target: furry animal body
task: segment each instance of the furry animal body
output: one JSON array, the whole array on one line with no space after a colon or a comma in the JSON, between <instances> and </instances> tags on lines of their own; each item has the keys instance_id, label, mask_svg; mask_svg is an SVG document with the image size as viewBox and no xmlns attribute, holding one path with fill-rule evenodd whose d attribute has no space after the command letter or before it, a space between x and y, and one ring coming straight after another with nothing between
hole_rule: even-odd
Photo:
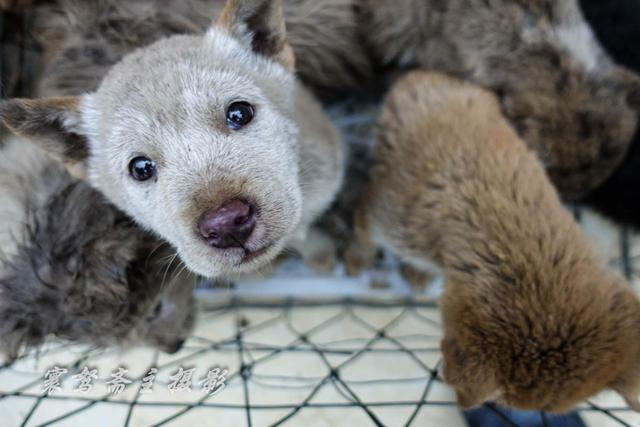
<instances>
[{"instance_id":1,"label":"furry animal body","mask_svg":"<svg viewBox=\"0 0 640 427\"><path fill-rule=\"evenodd\" d=\"M290 70L294 60L284 36L278 2L254 2L246 9L231 1L224 18L226 29L212 29L208 35L176 36L131 54L160 38L177 33L196 33L205 15L182 16L163 11L158 2L128 2L113 1L61 2L61 9L41 11L40 19L50 18L42 35L45 40L45 73L40 82L40 95L54 98L3 102L0 115L18 135L0 126L0 191L4 203L0 215L0 247L3 255L0 270L0 318L2 322L2 349L12 360L26 347L39 345L50 335L100 346L142 341L168 351L175 351L193 327L193 275L178 274L175 263L167 264L169 246L141 229L103 195L66 171L84 177L91 174L81 153L92 151L85 142L106 129L95 129L89 134L78 134L80 122L66 119L84 102L70 96L103 90L98 103L112 103L107 115L117 122L118 132L135 132L130 138L148 140L155 125L172 122L171 105L164 104L146 121L136 110L154 105L154 99L145 99L141 92L150 91L168 103L181 99L185 102L175 113L184 126L173 130L191 140L175 152L206 158L214 152L226 161L212 163L195 173L193 164L175 172L203 182L199 194L187 193L184 179L174 191L208 205L226 196L216 189L235 190L260 189L252 179L267 182L262 195L276 212L289 202L295 205L280 215L299 225L290 244L312 258L318 245L302 244L305 227L328 205L339 185L342 172L342 151L336 131L327 121L314 98L296 83ZM232 134L231 129L219 126L220 112L195 111L220 97L238 94L259 98L256 122L277 122L270 135L250 128L245 138L234 142L240 149L224 148L210 134ZM322 20L346 8L344 2L328 1L321 4L301 1L287 3L287 17L294 10L308 18ZM255 7L271 18L262 46L256 41L256 52L241 18L254 17ZM189 134L184 109L205 121L204 135L197 136L196 125ZM304 34L309 29L310 21L292 19L292 26ZM168 201L159 197L158 216L168 216ZM178 67L173 77L165 76L156 66ZM210 276L224 273L207 265L199 271ZM314 75L317 89L328 76L320 72ZM119 117L129 114L133 122L129 131ZM268 146L272 135L282 131L276 138L274 152ZM267 161L278 154L281 170ZM156 69L156 80L149 83L147 70ZM214 2L217 8L207 12L220 15L223 4ZM110 160L103 144L93 146ZM214 85L218 77L220 92L201 85ZM117 180L110 183L113 192L120 191ZM203 8L184 10L201 11L212 2L199 2ZM246 142L261 137L260 147ZM338 19L336 31L348 30ZM349 84L341 80L332 75L333 84ZM126 211L132 213L127 201L120 201ZM226 273L238 270L232 262ZM126 167L115 175L129 175ZM171 142L178 142L177 134L171 133ZM268 205L258 215L269 215ZM274 235L286 232L275 226ZM298 121L312 120L301 128ZM291 9L291 3L299 4L300 9ZM254 24L267 24L256 17ZM209 153L196 153L198 146ZM107 166L97 159L95 165ZM303 44L306 36L296 39Z\"/></svg>"},{"instance_id":2,"label":"furry animal body","mask_svg":"<svg viewBox=\"0 0 640 427\"><path fill-rule=\"evenodd\" d=\"M126 0L59 0L52 5L36 9L33 34L45 48L48 65L43 80L43 96L59 94L80 95L90 90L95 90L110 68L135 49L149 45L161 38L181 34L203 34L209 29L213 20L219 19L224 5L223 0L138 0L134 2ZM296 59L296 74L305 85L314 89L316 94L323 97L350 90L362 90L372 79L371 61L363 46L356 12L357 2L353 0L286 0L283 5L288 39Z\"/></svg>"},{"instance_id":3,"label":"furry animal body","mask_svg":"<svg viewBox=\"0 0 640 427\"><path fill-rule=\"evenodd\" d=\"M611 0L604 2L593 0L582 0L581 4L586 18L592 26L596 35L603 45L616 61L628 67L640 74L640 52L636 47L640 41L640 4L632 0ZM630 225L636 228L640 227L640 132L636 132L633 142L624 159L609 178L591 194L587 198L585 202L607 216L621 223Z\"/></svg>"},{"instance_id":4,"label":"furry animal body","mask_svg":"<svg viewBox=\"0 0 640 427\"><path fill-rule=\"evenodd\" d=\"M70 177L60 165L43 161L41 170L14 174L11 181L3 174L0 189L20 191L24 198L12 207L4 202L0 217L17 215L25 221L14 229L0 228L0 239L3 251L0 266L0 349L10 361L19 356L23 350L41 345L51 336L97 346L147 344L168 352L176 352L190 334L195 322L194 275L178 274L178 263L168 262L170 248L139 229L130 219L84 183ZM13 144L1 151L0 162L3 171L35 163ZM11 223L2 220L4 227ZM33 152L33 156L46 154Z\"/></svg>"},{"instance_id":5,"label":"furry animal body","mask_svg":"<svg viewBox=\"0 0 640 427\"><path fill-rule=\"evenodd\" d=\"M0 106L0 117L9 129L60 159L72 174L85 179L138 223L170 242L190 270L207 277L247 273L265 266L287 245L300 249L303 255L316 255L304 242L311 223L329 206L342 181L343 151L339 136L312 95L297 82L294 75L295 57L285 29L282 5L279 1L228 2L210 31L203 35L174 35L150 44L144 27L130 38L124 36L125 28L108 26L100 36L89 38L80 54L76 38L67 39L57 57L52 58L40 93L50 96L98 89L86 95L5 101ZM110 60L92 50L95 39L110 41L108 52L117 52ZM117 12L126 6L118 1L97 3ZM147 172L154 168L148 180L135 175L135 171ZM131 40L145 47L134 49Z\"/></svg>"},{"instance_id":6,"label":"furry animal body","mask_svg":"<svg viewBox=\"0 0 640 427\"><path fill-rule=\"evenodd\" d=\"M523 139L537 152L554 183L565 198L578 199L594 190L609 177L622 160L636 131L640 99L640 84L636 75L614 63L599 44L582 14L577 1L531 0L517 1L495 0L457 0L447 1L425 0L363 0L363 32L380 64L398 67L420 67L445 72L492 90L499 95L502 109Z\"/></svg>"},{"instance_id":7,"label":"furry animal body","mask_svg":"<svg viewBox=\"0 0 640 427\"><path fill-rule=\"evenodd\" d=\"M517 408L563 412L605 388L616 390L637 410L640 390L640 302L627 283L618 275L607 271L569 212L565 209L538 159L503 117L498 100L488 91L436 73L415 70L400 80L387 97L379 119L376 158L367 200L360 211L360 244L366 253L373 242L388 248L418 270L426 270L434 261L443 269L447 284L442 298L444 379L455 388L460 406L469 407L492 399Z\"/></svg>"}]
</instances>

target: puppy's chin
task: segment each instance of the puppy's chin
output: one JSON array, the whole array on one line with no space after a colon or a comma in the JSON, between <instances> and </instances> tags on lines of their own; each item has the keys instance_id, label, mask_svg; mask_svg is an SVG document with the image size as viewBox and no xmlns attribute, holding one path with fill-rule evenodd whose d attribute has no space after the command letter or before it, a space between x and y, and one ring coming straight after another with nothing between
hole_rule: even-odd
<instances>
[{"instance_id":1,"label":"puppy's chin","mask_svg":"<svg viewBox=\"0 0 640 427\"><path fill-rule=\"evenodd\" d=\"M278 256L285 246L285 238L278 241L266 244L256 249L231 248L227 249L217 249L205 247L205 251L199 251L199 253L192 254L188 251L179 251L179 255L188 269L204 277L210 278L227 277L232 277L255 272L267 266Z\"/></svg>"}]
</instances>

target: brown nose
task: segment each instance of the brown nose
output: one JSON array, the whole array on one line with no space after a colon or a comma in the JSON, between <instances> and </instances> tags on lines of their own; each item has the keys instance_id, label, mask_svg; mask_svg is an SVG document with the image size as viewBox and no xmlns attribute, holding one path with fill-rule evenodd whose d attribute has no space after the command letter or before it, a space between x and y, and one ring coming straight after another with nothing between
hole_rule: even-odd
<instances>
[{"instance_id":1,"label":"brown nose","mask_svg":"<svg viewBox=\"0 0 640 427\"><path fill-rule=\"evenodd\" d=\"M200 219L198 225L198 229L201 235L207 242L210 246L221 249L236 247L242 247L251 235L256 224L256 217L254 208L247 202L236 199L226 202L217 209L205 212Z\"/></svg>"}]
</instances>

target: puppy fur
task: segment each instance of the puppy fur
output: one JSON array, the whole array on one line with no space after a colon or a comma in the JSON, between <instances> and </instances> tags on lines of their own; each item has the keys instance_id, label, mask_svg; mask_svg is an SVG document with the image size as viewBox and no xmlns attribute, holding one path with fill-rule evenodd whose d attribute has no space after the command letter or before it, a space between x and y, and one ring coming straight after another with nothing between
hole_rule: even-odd
<instances>
[{"instance_id":1,"label":"puppy fur","mask_svg":"<svg viewBox=\"0 0 640 427\"><path fill-rule=\"evenodd\" d=\"M35 5L39 3L43 3L52 0L0 0L0 10L6 11L9 10L15 10L30 7Z\"/></svg>"},{"instance_id":2,"label":"puppy fur","mask_svg":"<svg viewBox=\"0 0 640 427\"><path fill-rule=\"evenodd\" d=\"M640 4L632 0L611 0L604 2L596 0L582 0L581 4L586 18L593 28L596 35L604 47L613 57L616 61L628 67L637 73L640 72L640 50L636 48L640 40ZM622 163L618 166L613 174L584 201L604 215L620 223L640 228L640 132L636 132L633 142Z\"/></svg>"},{"instance_id":3,"label":"puppy fur","mask_svg":"<svg viewBox=\"0 0 640 427\"><path fill-rule=\"evenodd\" d=\"M640 102L640 83L636 75L616 65L602 49L582 15L576 0L524 0L520 1L488 0L363 0L363 34L380 63L397 67L421 67L445 72L490 89L499 95L502 109L520 135L539 155L552 180L565 198L576 199L589 193L604 181L620 163L635 133Z\"/></svg>"},{"instance_id":4,"label":"puppy fur","mask_svg":"<svg viewBox=\"0 0 640 427\"><path fill-rule=\"evenodd\" d=\"M388 96L379 118L376 160L367 201L361 211L360 230L369 232L374 242L388 248L417 269L427 269L432 259L443 269L447 281L441 303L444 327L443 350L445 380L455 388L460 406L469 407L492 399L517 408L563 412L606 387L618 391L634 409L640 408L640 302L623 278L607 270L562 203L535 154L527 148L501 114L499 102L490 92L433 72L415 71L402 78Z\"/></svg>"},{"instance_id":5,"label":"puppy fur","mask_svg":"<svg viewBox=\"0 0 640 427\"><path fill-rule=\"evenodd\" d=\"M212 20L217 20L222 13L224 2L220 0L145 0L133 2L125 0L59 0L56 6L38 8L32 34L40 41L51 60L44 76L44 86L51 88L57 93L79 95L86 91L95 89L109 68L134 49L146 46L161 38L179 34L199 34L208 31ZM342 93L346 90L361 90L367 88L372 78L372 65L361 39L356 13L357 0L285 0L284 5L284 17L287 27L288 38L296 58L296 72L303 83L315 90L316 95L326 97Z\"/></svg>"},{"instance_id":6,"label":"puppy fur","mask_svg":"<svg viewBox=\"0 0 640 427\"><path fill-rule=\"evenodd\" d=\"M168 262L170 249L140 230L131 220L83 182L73 179L58 165L51 162L39 171L41 180L32 181L25 175L12 182L15 188L22 187L24 198L21 208L27 210L20 216L26 220L21 228L12 231L23 234L10 236L6 229L1 233L4 252L0 262L0 349L9 361L13 361L26 349L39 346L52 337L99 346L147 344L168 352L176 352L191 332L195 321L194 276L180 275L177 264Z\"/></svg>"},{"instance_id":7,"label":"puppy fur","mask_svg":"<svg viewBox=\"0 0 640 427\"><path fill-rule=\"evenodd\" d=\"M229 1L212 27L203 35L173 35L148 45L152 31L129 35L128 28L116 26L117 19L104 26L99 43L109 40L114 49L91 45L97 38L87 36L85 48L73 55L71 48L61 50L60 60L52 59L51 78L44 80L43 95L68 95L78 90L94 92L77 96L53 97L36 100L16 99L0 103L0 118L13 133L45 150L66 165L70 173L86 180L145 228L170 241L190 270L207 277L247 273L268 265L285 245L298 249L314 219L328 207L341 184L344 158L340 138L313 96L297 82L294 75L295 59L285 27L281 1L255 0L247 2ZM221 250L209 247L195 230L199 216L235 197L252 201L258 211L258 225L244 247ZM225 123L225 106L236 100L245 100L256 106L256 118L244 129L230 132ZM133 181L126 170L130 159L139 155L151 156L158 166L158 178L144 183ZM325 244L304 246L303 255L325 261L328 239L315 239ZM119 12L124 4L98 2ZM134 49L137 42L146 47Z\"/></svg>"}]
</instances>

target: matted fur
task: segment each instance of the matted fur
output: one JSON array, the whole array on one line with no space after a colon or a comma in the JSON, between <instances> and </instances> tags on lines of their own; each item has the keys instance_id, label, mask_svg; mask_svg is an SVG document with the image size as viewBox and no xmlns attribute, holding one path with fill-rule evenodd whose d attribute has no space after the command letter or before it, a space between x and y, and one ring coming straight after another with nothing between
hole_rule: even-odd
<instances>
[{"instance_id":1,"label":"matted fur","mask_svg":"<svg viewBox=\"0 0 640 427\"><path fill-rule=\"evenodd\" d=\"M620 163L636 130L640 93L640 84L637 76L613 63L600 46L582 15L576 0L446 0L363 0L363 33L381 64L405 67L421 67L442 71L491 89L500 96L502 110L526 142L538 153L552 180L564 197L574 199L589 193L605 180Z\"/></svg>"},{"instance_id":2,"label":"matted fur","mask_svg":"<svg viewBox=\"0 0 640 427\"><path fill-rule=\"evenodd\" d=\"M611 388L622 394L634 409L640 408L640 303L628 284L616 274L607 271L568 210L564 208L536 155L530 151L503 117L497 99L487 91L438 74L418 71L407 74L392 90L384 104L378 125L378 146L367 203L361 208L361 238L368 229L376 242L387 247L418 269L427 267L431 259L443 268L446 280L445 291L442 298L444 379L457 390L458 402L466 408L492 399L517 408L564 412L602 389Z\"/></svg>"},{"instance_id":3,"label":"matted fur","mask_svg":"<svg viewBox=\"0 0 640 427\"><path fill-rule=\"evenodd\" d=\"M0 184L5 197L9 191L22 193L22 203L13 209L23 212L8 212L5 198L0 216L13 215L23 219L22 226L4 235L0 266L0 349L12 361L28 348L39 346L52 337L99 346L148 344L169 352L175 352L190 334L195 322L194 276L178 275L177 264L172 265L170 248L151 236L144 233L124 214L116 209L99 194L80 181L73 179L56 163L43 162L35 175L16 175L11 188ZM32 153L30 165L37 164L38 153Z\"/></svg>"}]
</instances>

